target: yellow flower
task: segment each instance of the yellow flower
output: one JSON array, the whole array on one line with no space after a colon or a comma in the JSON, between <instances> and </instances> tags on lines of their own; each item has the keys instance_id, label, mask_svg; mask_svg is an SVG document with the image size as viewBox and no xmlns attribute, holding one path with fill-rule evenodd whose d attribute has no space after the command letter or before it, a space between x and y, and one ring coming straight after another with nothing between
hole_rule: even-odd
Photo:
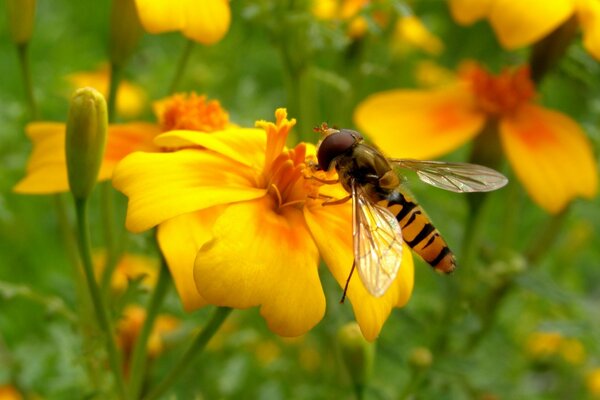
<instances>
[{"instance_id":1,"label":"yellow flower","mask_svg":"<svg viewBox=\"0 0 600 400\"><path fill-rule=\"evenodd\" d=\"M145 287L151 288L156 284L159 265L156 259L141 255L126 253L121 257L116 266L112 276L111 285L112 289L118 292L122 292L127 288L129 281L141 278ZM97 278L100 278L105 264L106 254L100 251L94 253L93 257Z\"/></svg>"},{"instance_id":2,"label":"yellow flower","mask_svg":"<svg viewBox=\"0 0 600 400\"><path fill-rule=\"evenodd\" d=\"M576 197L593 198L597 192L598 176L591 146L581 127L567 115L536 105L533 101L535 91L526 67L506 71L494 77L481 67L471 62L462 68L458 77L454 82L435 89L421 90L399 89L373 95L358 105L354 116L357 126L392 157L431 158L450 152L479 134L487 123L497 124L503 149L518 178L534 201L548 212L557 213Z\"/></svg>"},{"instance_id":3,"label":"yellow flower","mask_svg":"<svg viewBox=\"0 0 600 400\"><path fill-rule=\"evenodd\" d=\"M557 332L535 332L529 335L526 346L527 352L533 358L540 359L548 358L557 355L561 355L562 359L571 364L576 365L583 363L585 359L586 355L584 346L579 340L565 337Z\"/></svg>"},{"instance_id":4,"label":"yellow flower","mask_svg":"<svg viewBox=\"0 0 600 400\"><path fill-rule=\"evenodd\" d=\"M600 2L596 0L555 0L533 1L493 0L449 0L450 8L454 18L459 24L468 25L482 19L487 19L494 30L502 46L510 50L529 45L542 39L570 18L576 17L583 31L583 45L596 59L600 59Z\"/></svg>"},{"instance_id":5,"label":"yellow flower","mask_svg":"<svg viewBox=\"0 0 600 400\"><path fill-rule=\"evenodd\" d=\"M224 37L229 28L231 17L229 0L203 0L199 2L195 0L136 0L139 17L144 28L150 33L155 34L172 31L179 31L188 38L205 45L211 45L216 43Z\"/></svg>"},{"instance_id":6,"label":"yellow flower","mask_svg":"<svg viewBox=\"0 0 600 400\"><path fill-rule=\"evenodd\" d=\"M198 96L193 93L189 95L176 95L156 103L155 108L158 124L138 122L110 125L108 135L105 154L99 175L99 181L110 179L115 165L125 156L135 151L146 151L151 152L169 150L155 145L152 140L161 132L172 129L186 129L207 132L223 129L230 125L227 114L216 100L207 100L205 96ZM33 150L28 162L26 175L14 188L15 192L27 194L47 194L65 192L69 190L65 157L65 124L52 122L35 122L27 125L26 132L33 143Z\"/></svg>"},{"instance_id":7,"label":"yellow flower","mask_svg":"<svg viewBox=\"0 0 600 400\"><path fill-rule=\"evenodd\" d=\"M239 308L258 306L270 329L281 336L298 336L308 331L323 318L325 310L325 298L318 273L319 255L323 258L339 284L343 287L353 262L352 248L351 207L349 202L341 205L323 206L318 192L339 198L348 195L339 184L322 186L317 180L305 177L311 172L306 166L307 161L315 161L315 147L309 144L302 143L291 149L284 148L287 137L296 120L287 120L286 110L280 109L276 113L276 123L258 122L258 128L231 128L205 136L184 130L165 133L156 139L157 146L185 148L171 153L135 153L125 158L116 169L113 181L114 186L129 197L126 225L132 231L141 232L158 224L158 241L169 266L184 307L189 311L207 304ZM377 336L393 307L403 306L410 297L413 281L413 265L410 251L405 251L402 268L394 284L382 298L373 298L356 276L351 280L347 294L362 332L371 341Z\"/></svg>"},{"instance_id":8,"label":"yellow flower","mask_svg":"<svg viewBox=\"0 0 600 400\"><path fill-rule=\"evenodd\" d=\"M10 385L0 385L0 400L21 400L23 397L15 387Z\"/></svg>"},{"instance_id":9,"label":"yellow flower","mask_svg":"<svg viewBox=\"0 0 600 400\"><path fill-rule=\"evenodd\" d=\"M439 55L443 50L444 46L441 40L436 36L430 32L420 19L414 16L403 16L398 19L395 26L393 38L393 45L395 50L401 53L405 53L414 48L420 49L431 55Z\"/></svg>"},{"instance_id":10,"label":"yellow flower","mask_svg":"<svg viewBox=\"0 0 600 400\"><path fill-rule=\"evenodd\" d=\"M144 90L138 85L133 84L127 81L122 81L119 86L116 102L117 113L126 118L132 118L137 116L141 113L146 102L146 96ZM110 73L107 65L104 65L94 71L80 72L68 75L67 79L73 88L69 92L78 88L87 87L92 87L99 91L106 99L108 95Z\"/></svg>"},{"instance_id":11,"label":"yellow flower","mask_svg":"<svg viewBox=\"0 0 600 400\"><path fill-rule=\"evenodd\" d=\"M600 398L600 368L595 368L587 374L586 379L586 386L589 393L595 398Z\"/></svg>"},{"instance_id":12,"label":"yellow flower","mask_svg":"<svg viewBox=\"0 0 600 400\"><path fill-rule=\"evenodd\" d=\"M346 33L352 39L357 39L365 35L369 28L367 19L361 13L371 4L371 0L313 0L311 11L316 18L326 21L331 21L342 22L346 27ZM387 22L387 18L380 12L374 12L371 16L376 22L383 26Z\"/></svg>"}]
</instances>

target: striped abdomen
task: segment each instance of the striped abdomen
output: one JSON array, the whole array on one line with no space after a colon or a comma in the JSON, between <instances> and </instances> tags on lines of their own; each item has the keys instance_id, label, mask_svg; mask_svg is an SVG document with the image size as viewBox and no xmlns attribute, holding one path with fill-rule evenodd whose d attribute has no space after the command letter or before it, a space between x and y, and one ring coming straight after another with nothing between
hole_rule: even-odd
<instances>
[{"instance_id":1,"label":"striped abdomen","mask_svg":"<svg viewBox=\"0 0 600 400\"><path fill-rule=\"evenodd\" d=\"M417 253L436 270L441 272L448 273L452 272L455 268L455 257L438 231L432 224L420 206L409 197L397 191L393 191L384 202L380 203L393 213L401 226L403 240Z\"/></svg>"}]
</instances>

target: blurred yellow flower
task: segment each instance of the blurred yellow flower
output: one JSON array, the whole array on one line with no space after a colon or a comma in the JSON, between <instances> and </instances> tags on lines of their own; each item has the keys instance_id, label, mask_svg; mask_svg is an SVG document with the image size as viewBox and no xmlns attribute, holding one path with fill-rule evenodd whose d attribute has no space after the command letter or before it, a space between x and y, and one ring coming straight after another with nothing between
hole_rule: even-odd
<instances>
[{"instance_id":1,"label":"blurred yellow flower","mask_svg":"<svg viewBox=\"0 0 600 400\"><path fill-rule=\"evenodd\" d=\"M110 179L115 165L125 156L136 151L156 152L170 149L162 148L154 144L153 140L159 133L174 129L185 129L209 132L222 129L229 126L228 114L222 109L218 102L192 93L188 95L178 94L157 102L155 108L158 124L139 122L110 125L104 158L98 178L99 181ZM65 192L69 190L65 157L65 124L53 122L36 122L27 125L26 132L33 143L33 149L26 168L26 175L14 188L15 192L26 194L47 194Z\"/></svg>"},{"instance_id":2,"label":"blurred yellow flower","mask_svg":"<svg viewBox=\"0 0 600 400\"><path fill-rule=\"evenodd\" d=\"M140 278L143 285L148 288L152 288L156 284L159 266L158 260L142 255L126 253L119 259L112 276L111 285L112 289L118 292L122 292L127 288L129 281ZM105 263L106 254L102 251L98 251L93 254L93 260L96 267L96 274L98 279L100 279Z\"/></svg>"},{"instance_id":3,"label":"blurred yellow flower","mask_svg":"<svg viewBox=\"0 0 600 400\"><path fill-rule=\"evenodd\" d=\"M150 33L155 34L172 31L180 31L185 37L205 45L215 44L223 38L229 29L231 17L230 5L228 0L203 0L199 2L195 0L136 0L139 17L144 28Z\"/></svg>"},{"instance_id":4,"label":"blurred yellow flower","mask_svg":"<svg viewBox=\"0 0 600 400\"><path fill-rule=\"evenodd\" d=\"M302 143L291 149L285 147L287 137L296 120L288 120L285 109L278 109L275 123L259 121L256 128L231 128L206 136L183 130L162 134L154 141L161 147L186 149L169 153L135 153L125 158L116 169L113 181L114 186L129 197L126 225L132 231L139 232L157 225L159 245L168 263L184 307L189 310L208 304L238 308L258 306L270 329L281 336L298 336L308 331L323 318L325 310L325 298L318 273L319 253L342 288L353 263L351 216L351 203L323 207L318 192L338 198L347 196L340 184L322 186L317 180L304 177L311 172L305 162L316 159L314 145ZM371 341L377 336L393 307L403 306L409 300L413 283L413 263L409 250L404 252L403 266L395 282L383 297L375 298L368 293L359 279L352 279L347 293L364 336Z\"/></svg>"},{"instance_id":5,"label":"blurred yellow flower","mask_svg":"<svg viewBox=\"0 0 600 400\"><path fill-rule=\"evenodd\" d=\"M117 113L126 118L133 118L137 116L141 113L146 102L146 95L143 89L139 85L133 84L127 81L122 81L119 86L116 102ZM108 65L104 65L95 71L80 72L68 75L67 79L71 86L69 93L78 88L87 87L92 87L99 91L106 99L108 95L110 74Z\"/></svg>"},{"instance_id":6,"label":"blurred yellow flower","mask_svg":"<svg viewBox=\"0 0 600 400\"><path fill-rule=\"evenodd\" d=\"M345 26L347 35L352 39L357 39L363 36L367 33L369 26L367 19L360 13L373 2L370 0L313 0L311 10L312 14L317 18L326 21L342 22ZM381 13L374 12L372 16L375 21L383 25L385 19Z\"/></svg>"},{"instance_id":7,"label":"blurred yellow flower","mask_svg":"<svg viewBox=\"0 0 600 400\"><path fill-rule=\"evenodd\" d=\"M444 47L443 42L436 36L430 32L420 19L415 16L403 16L398 19L395 26L393 37L393 46L394 50L402 54L406 53L413 49L419 49L431 55L438 55L443 52Z\"/></svg>"},{"instance_id":8,"label":"blurred yellow flower","mask_svg":"<svg viewBox=\"0 0 600 400\"><path fill-rule=\"evenodd\" d=\"M600 368L595 368L587 374L586 379L586 386L589 393L595 398L600 398Z\"/></svg>"},{"instance_id":9,"label":"blurred yellow flower","mask_svg":"<svg viewBox=\"0 0 600 400\"><path fill-rule=\"evenodd\" d=\"M15 387L10 385L0 385L0 400L19 400L23 399L23 397Z\"/></svg>"},{"instance_id":10,"label":"blurred yellow flower","mask_svg":"<svg viewBox=\"0 0 600 400\"><path fill-rule=\"evenodd\" d=\"M587 51L600 61L600 2L596 0L555 0L533 1L493 0L449 0L450 8L454 18L459 24L468 25L482 19L487 19L494 30L501 45L506 48L511 50L532 44L540 40L571 18L577 18L583 32L583 44Z\"/></svg>"},{"instance_id":11,"label":"blurred yellow flower","mask_svg":"<svg viewBox=\"0 0 600 400\"><path fill-rule=\"evenodd\" d=\"M535 202L550 213L557 213L576 197L592 198L596 195L598 182L597 169L591 146L582 128L567 115L539 106L532 101L536 94L527 67L506 70L497 76L493 76L475 62L464 65L452 83L433 89L420 90L400 89L374 94L357 106L354 116L357 126L392 157L415 158L419 159L436 157L454 150L480 133L487 124L497 124L503 150L508 160L525 189Z\"/></svg>"},{"instance_id":12,"label":"blurred yellow flower","mask_svg":"<svg viewBox=\"0 0 600 400\"><path fill-rule=\"evenodd\" d=\"M567 338L562 341L560 348L560 353L563 359L569 363L575 365L581 364L585 361L586 355L585 349L583 345L579 340L575 339L569 339Z\"/></svg>"},{"instance_id":13,"label":"blurred yellow flower","mask_svg":"<svg viewBox=\"0 0 600 400\"><path fill-rule=\"evenodd\" d=\"M555 356L559 356L567 362L574 365L578 365L584 362L586 355L584 346L579 340L565 337L557 332L545 332L541 331L530 334L527 340L526 349L529 356L535 359L543 359Z\"/></svg>"}]
</instances>

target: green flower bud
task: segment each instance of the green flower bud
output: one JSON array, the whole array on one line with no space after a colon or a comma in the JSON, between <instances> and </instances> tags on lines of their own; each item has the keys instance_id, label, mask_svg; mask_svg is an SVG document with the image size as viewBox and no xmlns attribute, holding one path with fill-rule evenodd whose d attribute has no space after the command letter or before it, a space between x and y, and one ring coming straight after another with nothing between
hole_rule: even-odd
<instances>
[{"instance_id":1,"label":"green flower bud","mask_svg":"<svg viewBox=\"0 0 600 400\"><path fill-rule=\"evenodd\" d=\"M6 0L8 18L8 22L10 33L14 42L19 45L26 44L30 39L32 34L34 17L35 16L36 0Z\"/></svg>"},{"instance_id":2,"label":"green flower bud","mask_svg":"<svg viewBox=\"0 0 600 400\"><path fill-rule=\"evenodd\" d=\"M357 391L362 391L366 384L372 372L375 354L375 348L374 344L367 341L363 336L357 323L353 322L345 325L339 329L337 336L342 360L348 371L354 385Z\"/></svg>"},{"instance_id":3,"label":"green flower bud","mask_svg":"<svg viewBox=\"0 0 600 400\"><path fill-rule=\"evenodd\" d=\"M96 182L105 150L108 122L106 101L98 91L92 88L83 88L77 90L71 99L67 122L65 146L69 185L73 194L76 199L83 199L89 196Z\"/></svg>"},{"instance_id":4,"label":"green flower bud","mask_svg":"<svg viewBox=\"0 0 600 400\"><path fill-rule=\"evenodd\" d=\"M134 50L143 32L143 29L137 11L135 0L112 0L110 28L110 59L113 64L122 66Z\"/></svg>"},{"instance_id":5,"label":"green flower bud","mask_svg":"<svg viewBox=\"0 0 600 400\"><path fill-rule=\"evenodd\" d=\"M411 351L409 358L409 363L414 367L420 369L428 368L432 364L433 360L433 356L431 352L428 348L424 347L416 347Z\"/></svg>"}]
</instances>

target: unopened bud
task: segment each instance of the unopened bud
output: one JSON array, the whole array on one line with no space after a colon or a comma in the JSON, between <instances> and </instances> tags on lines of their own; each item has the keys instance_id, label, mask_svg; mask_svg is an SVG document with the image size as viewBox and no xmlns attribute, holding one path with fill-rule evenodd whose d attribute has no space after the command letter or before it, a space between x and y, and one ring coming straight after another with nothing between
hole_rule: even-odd
<instances>
[{"instance_id":1,"label":"unopened bud","mask_svg":"<svg viewBox=\"0 0 600 400\"><path fill-rule=\"evenodd\" d=\"M34 17L35 16L36 0L6 0L8 23L11 35L14 42L19 45L26 44L30 39L32 34Z\"/></svg>"},{"instance_id":2,"label":"unopened bud","mask_svg":"<svg viewBox=\"0 0 600 400\"><path fill-rule=\"evenodd\" d=\"M96 182L104 154L108 123L106 101L98 91L92 88L83 88L77 90L71 99L67 122L65 147L68 172L68 178L71 191L75 198L82 199L88 197Z\"/></svg>"},{"instance_id":3,"label":"unopened bud","mask_svg":"<svg viewBox=\"0 0 600 400\"><path fill-rule=\"evenodd\" d=\"M110 59L113 64L118 65L123 65L127 59L133 52L140 38L143 33L143 29L139 18L135 2L134 0L112 0L110 27Z\"/></svg>"},{"instance_id":4,"label":"unopened bud","mask_svg":"<svg viewBox=\"0 0 600 400\"><path fill-rule=\"evenodd\" d=\"M415 347L410 354L409 361L412 366L421 369L427 368L432 365L433 360L433 356L431 352L428 348L422 347Z\"/></svg>"},{"instance_id":5,"label":"unopened bud","mask_svg":"<svg viewBox=\"0 0 600 400\"><path fill-rule=\"evenodd\" d=\"M362 390L369 378L373 367L375 352L375 348L374 344L367 341L363 336L357 323L353 322L345 325L339 329L337 336L340 347L342 359L352 380L354 385L358 390Z\"/></svg>"}]
</instances>

